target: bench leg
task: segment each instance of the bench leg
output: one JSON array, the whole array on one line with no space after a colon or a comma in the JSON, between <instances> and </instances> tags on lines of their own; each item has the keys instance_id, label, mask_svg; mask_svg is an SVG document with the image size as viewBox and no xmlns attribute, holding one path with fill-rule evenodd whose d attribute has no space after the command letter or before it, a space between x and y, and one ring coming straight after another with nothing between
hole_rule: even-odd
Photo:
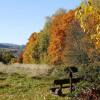
<instances>
[{"instance_id":1,"label":"bench leg","mask_svg":"<svg viewBox=\"0 0 100 100\"><path fill-rule=\"evenodd\" d=\"M55 90L55 95L57 95L61 96L62 94L62 89L58 88Z\"/></svg>"},{"instance_id":2,"label":"bench leg","mask_svg":"<svg viewBox=\"0 0 100 100\"><path fill-rule=\"evenodd\" d=\"M62 94L62 84L60 84L60 88L58 88L55 90L55 94L61 96Z\"/></svg>"}]
</instances>

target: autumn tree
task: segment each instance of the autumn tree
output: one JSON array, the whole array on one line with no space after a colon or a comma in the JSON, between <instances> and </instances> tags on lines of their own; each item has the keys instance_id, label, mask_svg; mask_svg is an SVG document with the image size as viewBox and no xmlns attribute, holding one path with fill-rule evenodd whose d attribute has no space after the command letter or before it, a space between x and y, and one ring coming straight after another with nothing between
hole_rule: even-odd
<instances>
[{"instance_id":1,"label":"autumn tree","mask_svg":"<svg viewBox=\"0 0 100 100\"><path fill-rule=\"evenodd\" d=\"M72 58L74 57L76 53L75 53L76 51L78 55L79 54L78 56L77 54L78 58L81 54L82 49L78 47L80 42L78 41L79 39L82 35L82 33L83 33L79 24L76 20L75 22L75 11L77 10L72 10L68 12L66 13L67 12L63 12L53 16L52 19L51 28L51 32L50 45L48 50L50 58L51 58L51 64L61 64L65 63L65 55L67 55L68 59L66 58L67 61L69 58L68 56L71 52L71 56L74 55ZM80 55L78 52L78 51L80 51ZM76 45L77 43L77 47ZM72 53L73 51L73 55ZM77 59L76 57L75 59Z\"/></svg>"},{"instance_id":2,"label":"autumn tree","mask_svg":"<svg viewBox=\"0 0 100 100\"><path fill-rule=\"evenodd\" d=\"M38 43L38 39L39 41L38 36L39 38L38 33L32 33L32 34L29 39L28 43L26 45L23 55L23 62L26 63L39 63L39 56Z\"/></svg>"},{"instance_id":3,"label":"autumn tree","mask_svg":"<svg viewBox=\"0 0 100 100\"><path fill-rule=\"evenodd\" d=\"M91 58L93 59L97 59L97 56L100 56L100 37L99 39L100 35L100 0L85 0L85 3L83 2L77 12L76 15L77 18L80 22L81 27L85 30L83 31L86 32L86 38L87 38L90 45L89 45L88 49L88 53L90 53L91 50L91 54L89 56L93 55L97 55L93 57L90 57L91 60Z\"/></svg>"},{"instance_id":4,"label":"autumn tree","mask_svg":"<svg viewBox=\"0 0 100 100\"><path fill-rule=\"evenodd\" d=\"M23 63L23 52L21 52L18 57L18 63ZM13 62L13 61L12 60L12 62Z\"/></svg>"},{"instance_id":5,"label":"autumn tree","mask_svg":"<svg viewBox=\"0 0 100 100\"><path fill-rule=\"evenodd\" d=\"M51 31L50 34L51 32L50 37L50 45L48 49L48 51L50 59L50 63L53 64L57 64L62 63L61 56L62 56L62 52L64 47L64 42L66 34L65 35L65 30L66 24L62 23L65 22L61 19L64 18L65 12L60 13L62 12L60 12L58 15L58 11L56 16L55 14L52 18L51 28L50 31Z\"/></svg>"},{"instance_id":6,"label":"autumn tree","mask_svg":"<svg viewBox=\"0 0 100 100\"><path fill-rule=\"evenodd\" d=\"M74 18L72 23L68 26L70 28L68 29L67 30L67 34L65 42L65 47L63 51L63 59L62 59L65 64L68 65L83 64L89 63L88 62L88 57L86 49L85 44L83 41L84 35L85 34L81 28L79 22Z\"/></svg>"},{"instance_id":7,"label":"autumn tree","mask_svg":"<svg viewBox=\"0 0 100 100\"><path fill-rule=\"evenodd\" d=\"M47 17L46 20L45 24L42 30L38 33L33 33L30 37L28 43L26 45L23 55L23 62L26 63L47 63L49 59L48 58L48 52L47 52L49 44L49 40L50 36L49 37L50 33L50 29L51 21L50 17Z\"/></svg>"}]
</instances>

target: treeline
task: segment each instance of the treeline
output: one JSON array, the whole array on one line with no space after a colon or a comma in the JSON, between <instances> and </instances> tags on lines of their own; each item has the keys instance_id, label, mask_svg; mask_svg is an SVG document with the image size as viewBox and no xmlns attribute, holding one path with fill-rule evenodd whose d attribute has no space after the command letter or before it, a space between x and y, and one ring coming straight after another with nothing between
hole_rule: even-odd
<instances>
[{"instance_id":1,"label":"treeline","mask_svg":"<svg viewBox=\"0 0 100 100\"><path fill-rule=\"evenodd\" d=\"M63 9L59 9L55 14L50 17L47 17L45 24L43 28L40 32L37 33L37 32L32 33L26 46L23 52L23 55L21 55L21 60L23 57L23 63L27 63L25 64L32 63L38 64L40 63L53 64L57 65L62 64L72 65L73 64L83 64L95 62L100 61L100 1L98 0L87 0L87 2L82 2L80 6L81 7L76 8L78 9L67 11Z\"/></svg>"}]
</instances>

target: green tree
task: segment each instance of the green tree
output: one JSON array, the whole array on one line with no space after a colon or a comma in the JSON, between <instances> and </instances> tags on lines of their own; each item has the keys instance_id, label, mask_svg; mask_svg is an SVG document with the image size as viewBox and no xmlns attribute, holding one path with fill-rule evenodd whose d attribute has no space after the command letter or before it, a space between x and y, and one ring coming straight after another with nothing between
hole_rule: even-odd
<instances>
[{"instance_id":1,"label":"green tree","mask_svg":"<svg viewBox=\"0 0 100 100\"><path fill-rule=\"evenodd\" d=\"M48 49L50 37L50 31L51 23L51 19L52 18L48 17L46 18L46 22L43 29L39 34L39 46L40 58L40 62L43 63L48 63L49 61L48 53Z\"/></svg>"}]
</instances>

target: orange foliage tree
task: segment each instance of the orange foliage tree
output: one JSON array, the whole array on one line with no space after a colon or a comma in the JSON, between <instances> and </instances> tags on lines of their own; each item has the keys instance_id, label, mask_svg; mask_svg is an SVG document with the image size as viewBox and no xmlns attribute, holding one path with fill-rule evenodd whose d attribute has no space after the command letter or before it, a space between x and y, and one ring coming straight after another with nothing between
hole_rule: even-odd
<instances>
[{"instance_id":1,"label":"orange foliage tree","mask_svg":"<svg viewBox=\"0 0 100 100\"><path fill-rule=\"evenodd\" d=\"M73 20L75 17L75 11L70 11L67 13L61 13L56 15L52 17L51 30L51 36L50 45L48 50L51 61L49 62L53 64L58 64L62 63L62 61L63 51L65 47L65 43L66 35L69 33L67 31L70 25L73 21Z\"/></svg>"},{"instance_id":2,"label":"orange foliage tree","mask_svg":"<svg viewBox=\"0 0 100 100\"><path fill-rule=\"evenodd\" d=\"M83 45L82 40L84 33L81 27L80 26L79 22L75 19L75 13L77 9L76 10L72 10L66 13L67 12L60 13L56 15L55 14L52 18L51 28L51 32L50 45L48 50L50 58L50 63L53 64L64 64L79 63L83 63L86 59L87 61L87 55L85 49Z\"/></svg>"},{"instance_id":3,"label":"orange foliage tree","mask_svg":"<svg viewBox=\"0 0 100 100\"><path fill-rule=\"evenodd\" d=\"M84 46L82 46L82 41L81 41L83 37L83 33L84 33L80 26L80 25L76 19L75 18L75 13L77 9L76 10L72 10L66 13L66 11L61 9L59 11L51 17L49 19L45 24L43 30L38 33L33 33L30 37L28 43L26 45L23 55L23 62L26 63L42 63L59 64L64 64L70 62L72 63L72 58L73 60L73 62L77 63L81 62L82 63L86 56L86 52L84 48ZM84 54L85 56L83 56Z\"/></svg>"},{"instance_id":4,"label":"orange foliage tree","mask_svg":"<svg viewBox=\"0 0 100 100\"><path fill-rule=\"evenodd\" d=\"M38 33L32 33L32 34L29 39L28 44L27 42L26 46L24 50L23 57L23 63L28 63L26 64L31 63L39 63L39 58L38 45L38 36L39 38Z\"/></svg>"},{"instance_id":5,"label":"orange foliage tree","mask_svg":"<svg viewBox=\"0 0 100 100\"><path fill-rule=\"evenodd\" d=\"M23 52L21 52L18 58L18 63L23 63Z\"/></svg>"}]
</instances>

